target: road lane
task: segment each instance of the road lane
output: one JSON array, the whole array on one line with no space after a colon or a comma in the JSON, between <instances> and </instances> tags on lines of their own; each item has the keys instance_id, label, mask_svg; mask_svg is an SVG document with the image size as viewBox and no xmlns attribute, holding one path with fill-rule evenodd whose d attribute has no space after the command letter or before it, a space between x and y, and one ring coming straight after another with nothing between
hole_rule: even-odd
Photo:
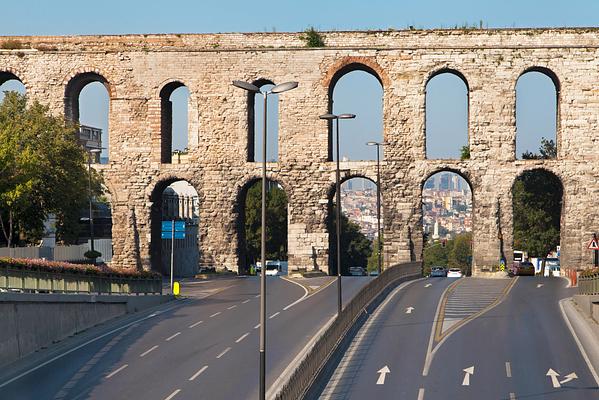
<instances>
[{"instance_id":1,"label":"road lane","mask_svg":"<svg viewBox=\"0 0 599 400\"><path fill-rule=\"evenodd\" d=\"M137 324L130 331L123 335L106 350L106 346L120 333L109 335L41 368L2 388L0 398L36 399L49 398L66 391L66 398L117 399L144 398L212 398L245 398L257 391L258 377L258 330L254 328L259 318L259 282L257 277L222 281L219 286L228 288L220 292L217 284L201 284L188 291L183 285L183 293L195 296L184 301L179 307ZM336 308L334 292L328 288L286 310L283 308L305 295L305 291L297 285L278 278L268 278L268 315L279 313L275 318L268 320L269 383L276 378L278 369L292 360L296 353ZM344 278L345 298L351 297L370 278Z\"/></svg>"}]
</instances>

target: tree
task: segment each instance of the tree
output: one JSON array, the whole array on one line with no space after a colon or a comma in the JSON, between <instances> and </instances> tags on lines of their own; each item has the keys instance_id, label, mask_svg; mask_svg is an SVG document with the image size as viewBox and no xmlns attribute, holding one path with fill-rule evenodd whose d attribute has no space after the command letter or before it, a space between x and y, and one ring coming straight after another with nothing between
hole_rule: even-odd
<instances>
[{"instance_id":1,"label":"tree","mask_svg":"<svg viewBox=\"0 0 599 400\"><path fill-rule=\"evenodd\" d=\"M88 199L88 177L85 151L78 143L75 133L77 126L66 123L62 116L51 116L48 108L36 101L31 102L23 95L13 92L7 92L0 106L0 228L8 246L13 246L15 238L31 243L41 239L44 232L44 222L50 214L55 214L57 219L57 239L68 244L75 239L80 210L86 207ZM101 193L101 180L98 174L93 174L92 189L95 194Z\"/></svg>"},{"instance_id":2,"label":"tree","mask_svg":"<svg viewBox=\"0 0 599 400\"><path fill-rule=\"evenodd\" d=\"M378 252L379 238L377 237L372 243L372 254L368 257L367 266L367 270L369 273L373 271L378 271L378 259L379 257ZM383 252L383 248L384 238L381 242L381 267L383 267L383 263L384 257Z\"/></svg>"},{"instance_id":3,"label":"tree","mask_svg":"<svg viewBox=\"0 0 599 400\"><path fill-rule=\"evenodd\" d=\"M466 160L470 159L470 150L469 146L465 145L466 146L462 146L460 152L460 159L462 160Z\"/></svg>"},{"instance_id":4,"label":"tree","mask_svg":"<svg viewBox=\"0 0 599 400\"><path fill-rule=\"evenodd\" d=\"M472 234L470 233L464 233L457 235L453 241L453 246L449 253L448 260L448 265L451 267L459 268L463 271L467 272L469 270L472 254L471 248Z\"/></svg>"},{"instance_id":5,"label":"tree","mask_svg":"<svg viewBox=\"0 0 599 400\"><path fill-rule=\"evenodd\" d=\"M273 184L267 184L266 203L266 259L287 260L287 197L284 190ZM261 180L259 180L248 189L245 206L245 227L246 253L250 262L253 263L261 258Z\"/></svg>"},{"instance_id":6,"label":"tree","mask_svg":"<svg viewBox=\"0 0 599 400\"><path fill-rule=\"evenodd\" d=\"M347 274L350 267L368 267L368 259L372 253L372 243L360 230L360 226L349 220L345 214L341 213L340 217L341 225L341 252L341 262L342 274ZM337 267L336 223L336 207L333 205L329 214L328 221L328 229L330 242L329 265L332 272Z\"/></svg>"},{"instance_id":7,"label":"tree","mask_svg":"<svg viewBox=\"0 0 599 400\"><path fill-rule=\"evenodd\" d=\"M541 145L539 149L539 153L533 153L529 151L522 153L522 159L553 159L557 157L557 148L555 143L553 140L549 140L543 137L541 140Z\"/></svg>"},{"instance_id":8,"label":"tree","mask_svg":"<svg viewBox=\"0 0 599 400\"><path fill-rule=\"evenodd\" d=\"M513 213L514 249L525 251L532 257L538 257L542 259L541 273L544 274L545 261L546 255L560 243L560 224L563 189L560 181L556 176L545 170L526 171L518 177L512 188L513 198Z\"/></svg>"}]
</instances>

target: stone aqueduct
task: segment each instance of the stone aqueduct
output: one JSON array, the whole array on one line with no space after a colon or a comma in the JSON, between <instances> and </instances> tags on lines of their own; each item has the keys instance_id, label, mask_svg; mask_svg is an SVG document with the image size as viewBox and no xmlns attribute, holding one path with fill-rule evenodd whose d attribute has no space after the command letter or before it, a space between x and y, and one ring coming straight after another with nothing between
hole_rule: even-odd
<instances>
[{"instance_id":1,"label":"stone aqueduct","mask_svg":"<svg viewBox=\"0 0 599 400\"><path fill-rule=\"evenodd\" d=\"M474 272L498 262L502 250L510 262L512 248L511 187L516 177L527 169L547 168L562 180L564 191L561 234L562 266L585 268L593 260L585 244L599 224L599 214L594 209L599 187L599 29L520 29L514 30L465 30L336 32L324 33L326 48L307 48L297 33L35 37L2 37L0 42L19 42L18 48L0 50L0 82L17 77L24 84L29 95L49 105L52 111L78 118L78 94L86 83L100 80L109 91L110 163L101 167L111 194L113 213L114 264L124 268L151 268L152 244L159 240L152 219L161 189L175 180L185 179L197 188L200 199L200 239L201 263L236 269L239 261L238 238L242 191L260 175L260 164L247 161L250 102L246 93L230 85L232 80L300 81L300 87L279 97L279 162L268 164L269 176L282 184L289 198L289 266L328 269L328 235L325 222L334 181L334 163L329 160L329 126L317 116L330 110L332 88L341 75L359 68L375 75L383 86L384 141L389 142L382 167L386 264L419 259L422 252L421 205L422 185L431 174L446 169L463 175L473 188L473 248ZM453 71L466 81L469 100L469 160L430 160L425 157L425 85L430 78L441 71ZM519 76L530 69L548 73L555 82L558 95L557 160L515 160L515 85ZM189 163L169 164L163 154L169 138L161 138L161 93L182 83L189 88ZM345 177L363 176L375 179L373 162L342 162Z\"/></svg>"}]
</instances>

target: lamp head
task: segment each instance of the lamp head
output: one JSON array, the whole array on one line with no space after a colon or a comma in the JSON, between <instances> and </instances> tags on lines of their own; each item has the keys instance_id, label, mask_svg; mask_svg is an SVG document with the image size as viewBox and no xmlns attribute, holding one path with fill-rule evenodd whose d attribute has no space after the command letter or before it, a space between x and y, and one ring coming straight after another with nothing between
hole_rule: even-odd
<instances>
[{"instance_id":1,"label":"lamp head","mask_svg":"<svg viewBox=\"0 0 599 400\"><path fill-rule=\"evenodd\" d=\"M292 81L291 82L287 82L280 84L277 85L272 88L270 92L274 94L281 93L295 88L298 87L298 82Z\"/></svg>"},{"instance_id":2,"label":"lamp head","mask_svg":"<svg viewBox=\"0 0 599 400\"><path fill-rule=\"evenodd\" d=\"M353 119L357 116L354 114L341 114L337 117L340 119Z\"/></svg>"},{"instance_id":3,"label":"lamp head","mask_svg":"<svg viewBox=\"0 0 599 400\"><path fill-rule=\"evenodd\" d=\"M250 92L258 93L260 92L260 88L255 85L252 84L247 82L238 80L235 80L232 82L233 86L243 89Z\"/></svg>"},{"instance_id":4,"label":"lamp head","mask_svg":"<svg viewBox=\"0 0 599 400\"><path fill-rule=\"evenodd\" d=\"M328 113L330 114L324 114L319 116L320 119L331 120L337 119L339 117L336 115L332 114Z\"/></svg>"}]
</instances>

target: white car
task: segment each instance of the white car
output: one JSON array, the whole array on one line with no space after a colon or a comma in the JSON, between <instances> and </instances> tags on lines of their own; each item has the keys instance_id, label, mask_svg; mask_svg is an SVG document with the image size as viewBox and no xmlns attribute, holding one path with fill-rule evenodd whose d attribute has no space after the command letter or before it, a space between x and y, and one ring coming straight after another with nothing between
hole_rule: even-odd
<instances>
[{"instance_id":1,"label":"white car","mask_svg":"<svg viewBox=\"0 0 599 400\"><path fill-rule=\"evenodd\" d=\"M463 276L461 270L456 268L450 268L447 273L447 277L450 278L460 278Z\"/></svg>"},{"instance_id":2,"label":"white car","mask_svg":"<svg viewBox=\"0 0 599 400\"><path fill-rule=\"evenodd\" d=\"M266 276L278 276L280 272L281 267L280 266L280 262L276 261L266 261Z\"/></svg>"}]
</instances>

